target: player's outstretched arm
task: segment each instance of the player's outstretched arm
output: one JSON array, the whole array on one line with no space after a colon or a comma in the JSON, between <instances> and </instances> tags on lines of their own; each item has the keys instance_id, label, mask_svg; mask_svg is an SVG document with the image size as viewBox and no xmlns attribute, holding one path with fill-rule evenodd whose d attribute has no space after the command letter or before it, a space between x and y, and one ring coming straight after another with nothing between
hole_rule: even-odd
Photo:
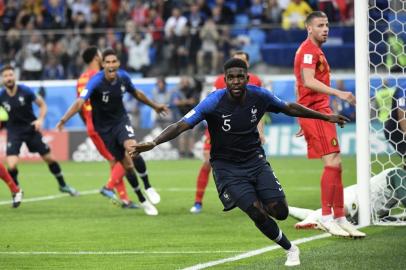
<instances>
[{"instance_id":1,"label":"player's outstretched arm","mask_svg":"<svg viewBox=\"0 0 406 270\"><path fill-rule=\"evenodd\" d=\"M60 131L63 129L65 123L75 114L81 109L85 101L85 100L81 98L77 98L76 100L70 107L64 115L59 121L56 126L56 129Z\"/></svg>"},{"instance_id":2,"label":"player's outstretched arm","mask_svg":"<svg viewBox=\"0 0 406 270\"><path fill-rule=\"evenodd\" d=\"M182 120L181 120L177 122L170 125L163 130L153 141L136 144L133 151L129 152L130 156L132 157L138 154L138 153L145 152L151 150L156 146L160 144L171 140L175 138L185 131L191 128L191 126L184 121Z\"/></svg>"},{"instance_id":3,"label":"player's outstretched arm","mask_svg":"<svg viewBox=\"0 0 406 270\"><path fill-rule=\"evenodd\" d=\"M309 118L318 119L326 121L333 123L337 123L340 127L343 127L346 123L350 121L347 117L340 115L333 114L331 115L323 114L316 111L312 110L297 103L287 103L287 106L281 111L284 113L290 116L296 117Z\"/></svg>"},{"instance_id":4,"label":"player's outstretched arm","mask_svg":"<svg viewBox=\"0 0 406 270\"><path fill-rule=\"evenodd\" d=\"M149 106L155 110L158 114L160 114L164 116L168 114L169 112L169 110L167 106L163 104L159 104L154 102L146 96L143 92L138 90L133 93L133 96L138 100Z\"/></svg>"}]
</instances>

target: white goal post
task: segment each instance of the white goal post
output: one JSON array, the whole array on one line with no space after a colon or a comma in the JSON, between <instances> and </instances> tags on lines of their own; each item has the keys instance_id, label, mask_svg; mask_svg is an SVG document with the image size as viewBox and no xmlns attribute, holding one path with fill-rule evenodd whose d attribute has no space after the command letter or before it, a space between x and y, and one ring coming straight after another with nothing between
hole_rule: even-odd
<instances>
[{"instance_id":1,"label":"white goal post","mask_svg":"<svg viewBox=\"0 0 406 270\"><path fill-rule=\"evenodd\" d=\"M356 159L357 163L357 178L358 192L359 214L359 225L366 226L370 224L370 188L369 184L370 178L370 156L369 127L370 117L369 112L370 108L369 99L370 95L369 78L369 58L368 37L369 33L368 24L368 0L361 0L359 1L354 1L355 53L356 101L356 133L357 143L356 145L357 155Z\"/></svg>"},{"instance_id":2,"label":"white goal post","mask_svg":"<svg viewBox=\"0 0 406 270\"><path fill-rule=\"evenodd\" d=\"M356 91L356 134L358 201L359 212L358 221L360 226L366 226L371 224L382 225L406 225L406 128L404 128L404 112L406 108L406 45L406 1L400 0L356 0L354 4L355 34L355 69ZM371 181L371 176L379 176L374 179L382 178L380 182ZM380 151L377 150L376 144L380 146Z\"/></svg>"}]
</instances>

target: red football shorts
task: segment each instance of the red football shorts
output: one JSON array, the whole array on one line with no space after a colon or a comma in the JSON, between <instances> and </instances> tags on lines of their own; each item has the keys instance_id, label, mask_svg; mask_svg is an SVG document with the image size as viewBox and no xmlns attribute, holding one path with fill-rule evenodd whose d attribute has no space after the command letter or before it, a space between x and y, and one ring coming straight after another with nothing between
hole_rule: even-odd
<instances>
[{"instance_id":1,"label":"red football shorts","mask_svg":"<svg viewBox=\"0 0 406 270\"><path fill-rule=\"evenodd\" d=\"M307 147L308 153L307 155L309 159L318 159L325 155L333 153L340 153L340 148L338 142L336 129L335 124L326 121L313 119L303 118L299 118L299 123L304 133L304 136L307 143ZM332 114L331 108L329 108L318 110L322 113Z\"/></svg>"},{"instance_id":2,"label":"red football shorts","mask_svg":"<svg viewBox=\"0 0 406 270\"><path fill-rule=\"evenodd\" d=\"M210 151L211 149L211 143L210 134L207 128L206 128L204 136L205 136L204 140L204 144L203 149L205 151Z\"/></svg>"},{"instance_id":3,"label":"red football shorts","mask_svg":"<svg viewBox=\"0 0 406 270\"><path fill-rule=\"evenodd\" d=\"M88 135L90 139L91 139L99 153L107 160L110 161L114 161L114 158L110 152L109 152L102 139L97 132L94 127L92 119L92 115L91 111L82 112L83 116L85 120Z\"/></svg>"}]
</instances>

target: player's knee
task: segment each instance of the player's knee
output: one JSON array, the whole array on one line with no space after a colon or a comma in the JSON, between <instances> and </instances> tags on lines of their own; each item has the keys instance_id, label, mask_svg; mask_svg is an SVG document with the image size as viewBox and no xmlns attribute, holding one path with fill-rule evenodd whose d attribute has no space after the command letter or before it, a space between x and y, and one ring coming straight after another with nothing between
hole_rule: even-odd
<instances>
[{"instance_id":1,"label":"player's knee","mask_svg":"<svg viewBox=\"0 0 406 270\"><path fill-rule=\"evenodd\" d=\"M262 211L255 206L254 205L250 205L246 211L245 211L250 218L257 224L263 224L267 219L267 215Z\"/></svg>"},{"instance_id":2,"label":"player's knee","mask_svg":"<svg viewBox=\"0 0 406 270\"><path fill-rule=\"evenodd\" d=\"M266 209L269 214L270 215L274 218L278 220L284 220L288 218L289 212L288 206L286 200L280 200L276 201L272 201L267 203L266 205Z\"/></svg>"}]
</instances>

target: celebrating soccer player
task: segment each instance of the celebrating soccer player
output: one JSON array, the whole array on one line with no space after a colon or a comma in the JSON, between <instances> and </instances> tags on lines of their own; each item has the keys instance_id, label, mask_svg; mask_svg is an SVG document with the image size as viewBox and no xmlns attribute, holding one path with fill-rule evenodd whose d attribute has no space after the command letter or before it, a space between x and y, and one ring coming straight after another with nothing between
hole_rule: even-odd
<instances>
[{"instance_id":1,"label":"celebrating soccer player","mask_svg":"<svg viewBox=\"0 0 406 270\"><path fill-rule=\"evenodd\" d=\"M334 124L316 119L308 119L300 118L299 123L304 134L305 139L307 143L308 158L312 159L317 158L322 160L324 164L324 168L321 180L321 194L322 216L320 223L329 233L339 236L356 236L363 233L359 232L354 226L345 219L344 211L343 198L342 169L339 144L337 138L336 128ZM296 53L294 64L294 70L298 94L298 103L322 113L331 114L332 110L329 106L329 95L333 95L348 102L352 105L355 105L355 98L351 92L341 91L330 87L330 68L326 59L321 49L321 45L327 40L329 28L328 19L324 12L316 11L308 15L305 22L308 34L308 38L302 43Z\"/></svg>"},{"instance_id":2,"label":"celebrating soccer player","mask_svg":"<svg viewBox=\"0 0 406 270\"><path fill-rule=\"evenodd\" d=\"M126 176L134 190L144 210L147 215L157 215L158 212L151 202L145 199L140 189L139 184L134 169L134 162L128 153L136 143L134 131L124 107L122 98L124 93L127 92L140 101L153 108L156 112L165 114L169 109L164 105L155 103L148 98L134 86L127 72L123 70L119 69L120 64L116 52L111 49L106 49L102 55L102 62L104 70L97 73L91 78L86 87L78 98L72 105L58 123L56 127L60 130L63 129L64 123L80 110L89 98L92 109L92 117L95 129L98 133L109 151L117 161L120 161L126 171Z\"/></svg>"},{"instance_id":3,"label":"celebrating soccer player","mask_svg":"<svg viewBox=\"0 0 406 270\"><path fill-rule=\"evenodd\" d=\"M279 228L274 219L283 220L288 217L288 208L283 189L266 159L264 150L261 145L257 125L265 112L282 112L290 116L313 118L336 123L342 126L349 120L345 117L338 115L328 115L311 110L296 103L286 103L275 96L269 90L252 85L247 85L249 79L245 62L241 59L231 58L224 65L225 79L227 88L213 92L179 121L169 126L151 142L140 143L135 146L131 154L135 154L153 149L155 146L175 138L183 132L193 127L203 120L207 121L212 145L210 154L216 186L225 211L238 207L250 217L257 227L265 236L274 241L287 251L286 266L300 265L299 249L289 241Z\"/></svg>"},{"instance_id":4,"label":"celebrating soccer player","mask_svg":"<svg viewBox=\"0 0 406 270\"><path fill-rule=\"evenodd\" d=\"M194 204L190 210L190 212L196 214L202 212L202 203L204 195L208 182L211 169L210 161L210 150L211 146L210 139L210 135L207 128L204 135L205 137L203 149L203 154L204 160L199 172L196 183L195 201ZM214 90L226 88L224 74L220 74L216 79L214 85ZM246 62L248 68L249 66L249 56L246 52L238 51L233 54L233 58L238 58ZM262 85L261 81L255 74L248 73L249 77L248 85L249 84L255 85L261 87ZM261 142L264 143L263 128L263 120L258 125L259 132L260 134Z\"/></svg>"},{"instance_id":5,"label":"celebrating soccer player","mask_svg":"<svg viewBox=\"0 0 406 270\"><path fill-rule=\"evenodd\" d=\"M72 196L78 195L78 192L73 188L67 185L64 179L59 163L55 161L51 154L49 146L43 142L41 133L40 133L47 110L47 106L42 97L34 93L32 89L22 84L16 84L14 69L11 65L5 65L1 70L2 78L5 88L0 91L0 104L8 112L9 118L6 125L7 133L7 142L6 159L10 175L18 186L18 171L17 167L21 145L24 141L30 151L39 153L41 157L48 165L49 169L56 179L59 185L59 191L68 193ZM39 114L38 119L34 114L32 105L34 102L39 108Z\"/></svg>"},{"instance_id":6,"label":"celebrating soccer player","mask_svg":"<svg viewBox=\"0 0 406 270\"><path fill-rule=\"evenodd\" d=\"M111 174L108 182L100 191L101 194L111 199L113 202L121 204L123 208L137 208L137 205L130 200L127 193L123 179L125 171L120 162L116 162L114 158L106 147L97 131L95 129L92 117L92 107L89 100L84 103L80 115L86 126L88 135L101 155L110 163L111 169ZM77 84L77 93L79 97L81 94L91 77L101 70L102 58L101 53L96 46L91 46L86 48L82 54L83 61L88 65L86 70L79 78ZM151 203L156 204L160 202L160 196L150 184L144 160L140 154L134 160L134 165L136 170L140 175L143 181L146 193ZM117 190L120 200L118 200L113 190L114 188Z\"/></svg>"}]
</instances>

